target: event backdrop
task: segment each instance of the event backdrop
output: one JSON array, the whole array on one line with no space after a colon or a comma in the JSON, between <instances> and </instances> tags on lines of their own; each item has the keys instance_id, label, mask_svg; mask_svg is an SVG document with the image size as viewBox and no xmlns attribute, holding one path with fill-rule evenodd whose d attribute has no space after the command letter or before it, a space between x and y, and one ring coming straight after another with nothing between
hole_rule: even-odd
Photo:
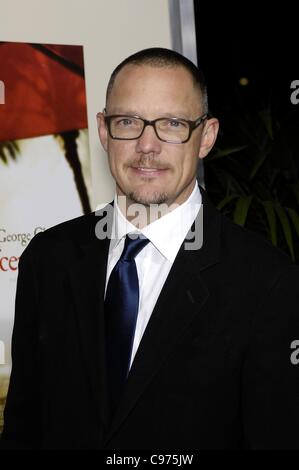
<instances>
[{"instance_id":1,"label":"event backdrop","mask_svg":"<svg viewBox=\"0 0 299 470\"><path fill-rule=\"evenodd\" d=\"M19 257L35 234L61 222L91 211L90 202L90 164L88 143L87 116L84 73L83 46L77 46L0 42L0 49L0 192L0 433L3 422L2 414L6 396L11 366L11 337L13 324L15 296Z\"/></svg>"}]
</instances>

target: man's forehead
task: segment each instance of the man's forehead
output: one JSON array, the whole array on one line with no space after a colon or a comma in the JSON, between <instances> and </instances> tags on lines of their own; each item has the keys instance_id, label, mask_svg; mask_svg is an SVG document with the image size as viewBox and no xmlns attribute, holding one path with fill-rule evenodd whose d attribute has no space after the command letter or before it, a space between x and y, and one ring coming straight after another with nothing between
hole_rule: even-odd
<instances>
[{"instance_id":1,"label":"man's forehead","mask_svg":"<svg viewBox=\"0 0 299 470\"><path fill-rule=\"evenodd\" d=\"M189 71L185 67L181 65L171 64L167 64L163 65L142 63L143 64L126 64L118 73L115 78L115 82L121 82L132 75L139 76L151 76L154 78L162 78L163 76L168 77L178 77L183 78L187 81L191 81L194 83L193 77Z\"/></svg>"},{"instance_id":2,"label":"man's forehead","mask_svg":"<svg viewBox=\"0 0 299 470\"><path fill-rule=\"evenodd\" d=\"M120 104L119 100L126 102L136 98L136 94L141 98L146 98L143 93L147 92L147 99L150 92L153 101L155 97L155 92L163 94L163 99L167 100L167 96L174 103L180 101L193 102L196 107L196 102L201 104L202 100L202 95L191 74L186 68L180 65L163 66L144 64L127 64L119 72L116 77L108 97L109 104L117 105Z\"/></svg>"}]
</instances>

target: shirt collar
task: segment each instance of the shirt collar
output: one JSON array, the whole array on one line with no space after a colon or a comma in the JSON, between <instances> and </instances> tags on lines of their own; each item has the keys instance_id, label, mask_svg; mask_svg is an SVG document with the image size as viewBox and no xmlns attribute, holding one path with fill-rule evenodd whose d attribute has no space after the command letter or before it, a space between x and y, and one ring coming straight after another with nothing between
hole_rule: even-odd
<instances>
[{"instance_id":1,"label":"shirt collar","mask_svg":"<svg viewBox=\"0 0 299 470\"><path fill-rule=\"evenodd\" d=\"M126 235L131 232L140 233L147 237L154 246L159 250L161 254L171 262L173 262L176 256L178 251L194 221L200 208L202 201L201 194L196 181L193 191L187 200L176 208L148 225L141 230L137 229L134 225L125 218L118 204L116 194L114 200L114 205L115 209L114 213L112 229L111 246L112 251Z\"/></svg>"}]
</instances>

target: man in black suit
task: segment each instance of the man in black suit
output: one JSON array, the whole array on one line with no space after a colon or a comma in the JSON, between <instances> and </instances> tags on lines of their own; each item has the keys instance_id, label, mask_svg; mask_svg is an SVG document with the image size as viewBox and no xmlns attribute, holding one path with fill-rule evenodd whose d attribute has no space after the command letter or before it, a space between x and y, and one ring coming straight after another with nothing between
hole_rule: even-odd
<instances>
[{"instance_id":1,"label":"man in black suit","mask_svg":"<svg viewBox=\"0 0 299 470\"><path fill-rule=\"evenodd\" d=\"M116 183L115 202L101 211L66 222L36 235L20 259L12 353L13 366L6 408L2 445L7 448L186 449L299 449L299 367L291 358L293 341L299 338L298 289L298 268L292 265L287 257L258 236L235 225L216 210L196 181L198 160L206 156L214 144L218 129L218 119L207 117L207 97L203 75L192 63L173 51L155 48L138 52L121 63L113 73L108 86L106 108L98 117L100 139L108 155L110 168ZM131 232L138 235L143 244L139 252L125 259L123 254L130 244ZM137 311L132 324L132 312L137 304Z\"/></svg>"}]
</instances>

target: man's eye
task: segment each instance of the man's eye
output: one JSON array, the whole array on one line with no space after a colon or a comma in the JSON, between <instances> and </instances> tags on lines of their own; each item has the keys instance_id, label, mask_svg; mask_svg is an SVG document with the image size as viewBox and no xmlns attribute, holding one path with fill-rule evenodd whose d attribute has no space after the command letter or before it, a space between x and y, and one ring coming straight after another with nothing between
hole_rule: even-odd
<instances>
[{"instance_id":1,"label":"man's eye","mask_svg":"<svg viewBox=\"0 0 299 470\"><path fill-rule=\"evenodd\" d=\"M181 128L186 127L186 123L184 121L176 120L169 120L168 123L169 126L175 128Z\"/></svg>"},{"instance_id":2,"label":"man's eye","mask_svg":"<svg viewBox=\"0 0 299 470\"><path fill-rule=\"evenodd\" d=\"M119 126L123 126L128 127L126 126L131 126L133 123L132 119L126 118L122 118L117 121L117 125Z\"/></svg>"}]
</instances>

